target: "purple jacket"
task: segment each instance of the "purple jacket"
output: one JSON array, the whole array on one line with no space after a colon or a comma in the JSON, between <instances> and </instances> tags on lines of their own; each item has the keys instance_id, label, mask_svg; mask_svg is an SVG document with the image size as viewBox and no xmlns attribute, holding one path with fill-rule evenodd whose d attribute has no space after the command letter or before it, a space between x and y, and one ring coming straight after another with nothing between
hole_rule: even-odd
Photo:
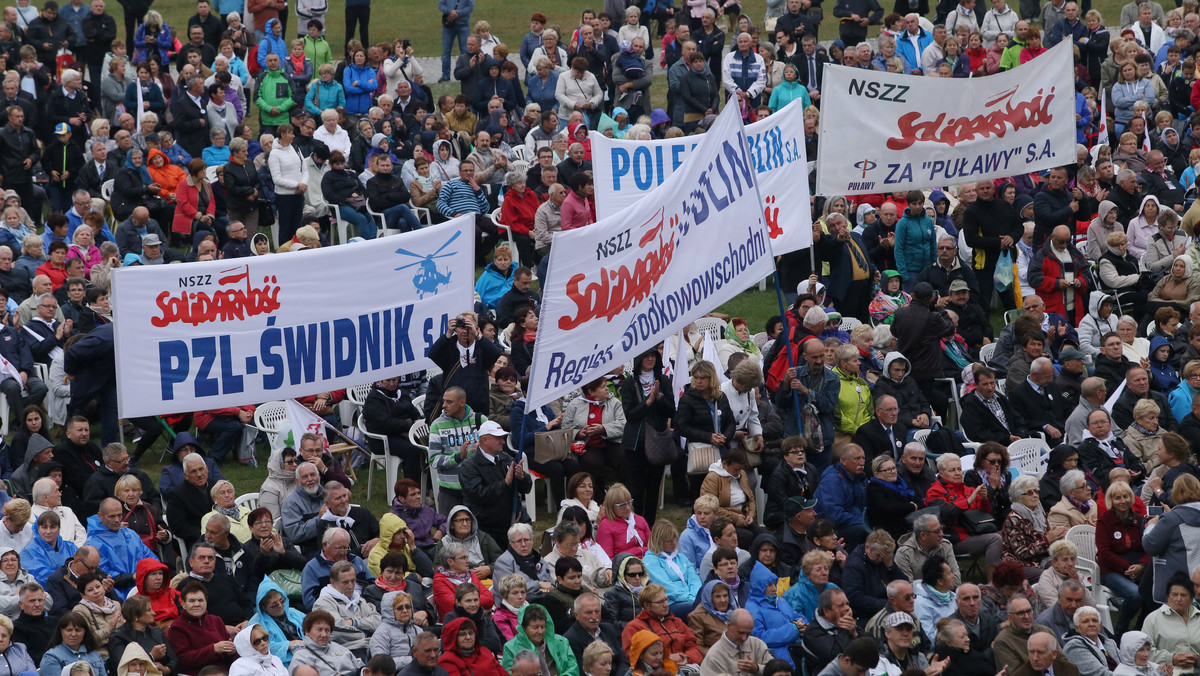
<instances>
[{"instance_id":1,"label":"purple jacket","mask_svg":"<svg viewBox=\"0 0 1200 676\"><path fill-rule=\"evenodd\" d=\"M398 496L393 501L391 512L403 519L414 536L416 546L426 546L435 544L431 536L433 530L440 530L444 533L448 532L446 517L424 504L415 509L403 504Z\"/></svg>"}]
</instances>

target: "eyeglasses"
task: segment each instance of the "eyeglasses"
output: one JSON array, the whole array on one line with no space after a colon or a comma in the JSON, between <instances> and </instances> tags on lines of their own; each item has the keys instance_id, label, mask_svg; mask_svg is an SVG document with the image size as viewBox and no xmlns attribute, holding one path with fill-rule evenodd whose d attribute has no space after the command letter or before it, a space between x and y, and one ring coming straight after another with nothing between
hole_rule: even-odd
<instances>
[{"instance_id":1,"label":"eyeglasses","mask_svg":"<svg viewBox=\"0 0 1200 676\"><path fill-rule=\"evenodd\" d=\"M634 502L632 498L631 499L625 502L619 503L615 506L619 508L622 507L630 507L633 503Z\"/></svg>"},{"instance_id":2,"label":"eyeglasses","mask_svg":"<svg viewBox=\"0 0 1200 676\"><path fill-rule=\"evenodd\" d=\"M396 610L411 610L413 609L413 605L409 604L407 605L400 605L395 607Z\"/></svg>"},{"instance_id":3,"label":"eyeglasses","mask_svg":"<svg viewBox=\"0 0 1200 676\"><path fill-rule=\"evenodd\" d=\"M627 572L625 575L626 578L632 578L639 579L647 575L643 572Z\"/></svg>"},{"instance_id":4,"label":"eyeglasses","mask_svg":"<svg viewBox=\"0 0 1200 676\"><path fill-rule=\"evenodd\" d=\"M1019 611L1010 611L1009 614L1019 616L1030 615L1034 614L1032 609L1026 609Z\"/></svg>"}]
</instances>

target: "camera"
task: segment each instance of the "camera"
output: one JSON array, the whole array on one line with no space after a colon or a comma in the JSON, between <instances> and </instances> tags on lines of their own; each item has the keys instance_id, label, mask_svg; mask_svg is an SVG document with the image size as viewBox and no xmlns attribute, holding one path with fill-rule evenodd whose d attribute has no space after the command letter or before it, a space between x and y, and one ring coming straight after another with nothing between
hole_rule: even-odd
<instances>
[{"instance_id":1,"label":"camera","mask_svg":"<svg viewBox=\"0 0 1200 676\"><path fill-rule=\"evenodd\" d=\"M406 39L402 41L402 47L405 51L411 47L411 41Z\"/></svg>"},{"instance_id":2,"label":"camera","mask_svg":"<svg viewBox=\"0 0 1200 676\"><path fill-rule=\"evenodd\" d=\"M466 329L467 325L466 321L462 318L456 318L455 323L455 329Z\"/></svg>"}]
</instances>

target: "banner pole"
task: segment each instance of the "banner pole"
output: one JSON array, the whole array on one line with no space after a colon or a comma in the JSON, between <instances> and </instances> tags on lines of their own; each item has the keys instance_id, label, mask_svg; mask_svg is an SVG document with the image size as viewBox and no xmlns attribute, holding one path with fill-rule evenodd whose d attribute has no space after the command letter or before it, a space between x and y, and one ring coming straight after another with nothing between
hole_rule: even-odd
<instances>
[{"instance_id":1,"label":"banner pole","mask_svg":"<svg viewBox=\"0 0 1200 676\"><path fill-rule=\"evenodd\" d=\"M774 279L777 295L777 299L780 310L780 317L784 327L783 331L785 343L783 350L786 355L790 369L795 369L795 364L791 350L791 332L787 330L788 325L786 317L786 309L784 304L780 281L778 268L776 268L774 275ZM797 430L798 434L802 434L803 430L802 412L800 406L798 393L795 389L791 389L798 425Z\"/></svg>"},{"instance_id":2,"label":"banner pole","mask_svg":"<svg viewBox=\"0 0 1200 676\"><path fill-rule=\"evenodd\" d=\"M512 445L517 449L517 454L514 462L519 465L523 457L523 434L525 425L525 421L529 414L528 407L528 399L526 394L526 408L519 424L518 431L517 443ZM517 480L514 476L513 486L514 490L512 507L513 521L515 524L520 514L520 509L521 493L516 490L515 491ZM550 490L548 483L547 490ZM535 487L530 490L536 490Z\"/></svg>"}]
</instances>

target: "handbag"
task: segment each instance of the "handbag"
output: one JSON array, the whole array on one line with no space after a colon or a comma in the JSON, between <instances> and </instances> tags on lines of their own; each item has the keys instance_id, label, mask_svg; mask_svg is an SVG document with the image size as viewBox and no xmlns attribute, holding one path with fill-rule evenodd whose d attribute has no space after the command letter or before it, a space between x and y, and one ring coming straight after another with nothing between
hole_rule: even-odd
<instances>
[{"instance_id":1,"label":"handbag","mask_svg":"<svg viewBox=\"0 0 1200 676\"><path fill-rule=\"evenodd\" d=\"M687 474L707 474L711 465L719 460L720 456L719 451L716 447L710 444L698 442L689 442L687 448L688 455Z\"/></svg>"},{"instance_id":2,"label":"handbag","mask_svg":"<svg viewBox=\"0 0 1200 676\"><path fill-rule=\"evenodd\" d=\"M982 510L967 510L962 513L961 523L970 535L983 535L999 532L993 516Z\"/></svg>"},{"instance_id":3,"label":"handbag","mask_svg":"<svg viewBox=\"0 0 1200 676\"><path fill-rule=\"evenodd\" d=\"M993 279L996 291L1003 293L1007 291L1012 287L1014 279L1013 271L1014 261L1010 250L1003 250L998 258Z\"/></svg>"},{"instance_id":4,"label":"handbag","mask_svg":"<svg viewBox=\"0 0 1200 676\"><path fill-rule=\"evenodd\" d=\"M577 430L570 428L563 428L539 432L535 433L535 444L533 460L538 464L544 464L565 459L571 451L571 446Z\"/></svg>"},{"instance_id":5,"label":"handbag","mask_svg":"<svg viewBox=\"0 0 1200 676\"><path fill-rule=\"evenodd\" d=\"M754 437L747 435L740 442L740 447L745 451L748 461L748 468L753 469L759 467L762 462L762 454L763 448L759 447Z\"/></svg>"},{"instance_id":6,"label":"handbag","mask_svg":"<svg viewBox=\"0 0 1200 676\"><path fill-rule=\"evenodd\" d=\"M673 432L669 427L661 431L643 423L641 428L645 433L645 452L648 463L654 466L669 466L679 457L681 450Z\"/></svg>"}]
</instances>

